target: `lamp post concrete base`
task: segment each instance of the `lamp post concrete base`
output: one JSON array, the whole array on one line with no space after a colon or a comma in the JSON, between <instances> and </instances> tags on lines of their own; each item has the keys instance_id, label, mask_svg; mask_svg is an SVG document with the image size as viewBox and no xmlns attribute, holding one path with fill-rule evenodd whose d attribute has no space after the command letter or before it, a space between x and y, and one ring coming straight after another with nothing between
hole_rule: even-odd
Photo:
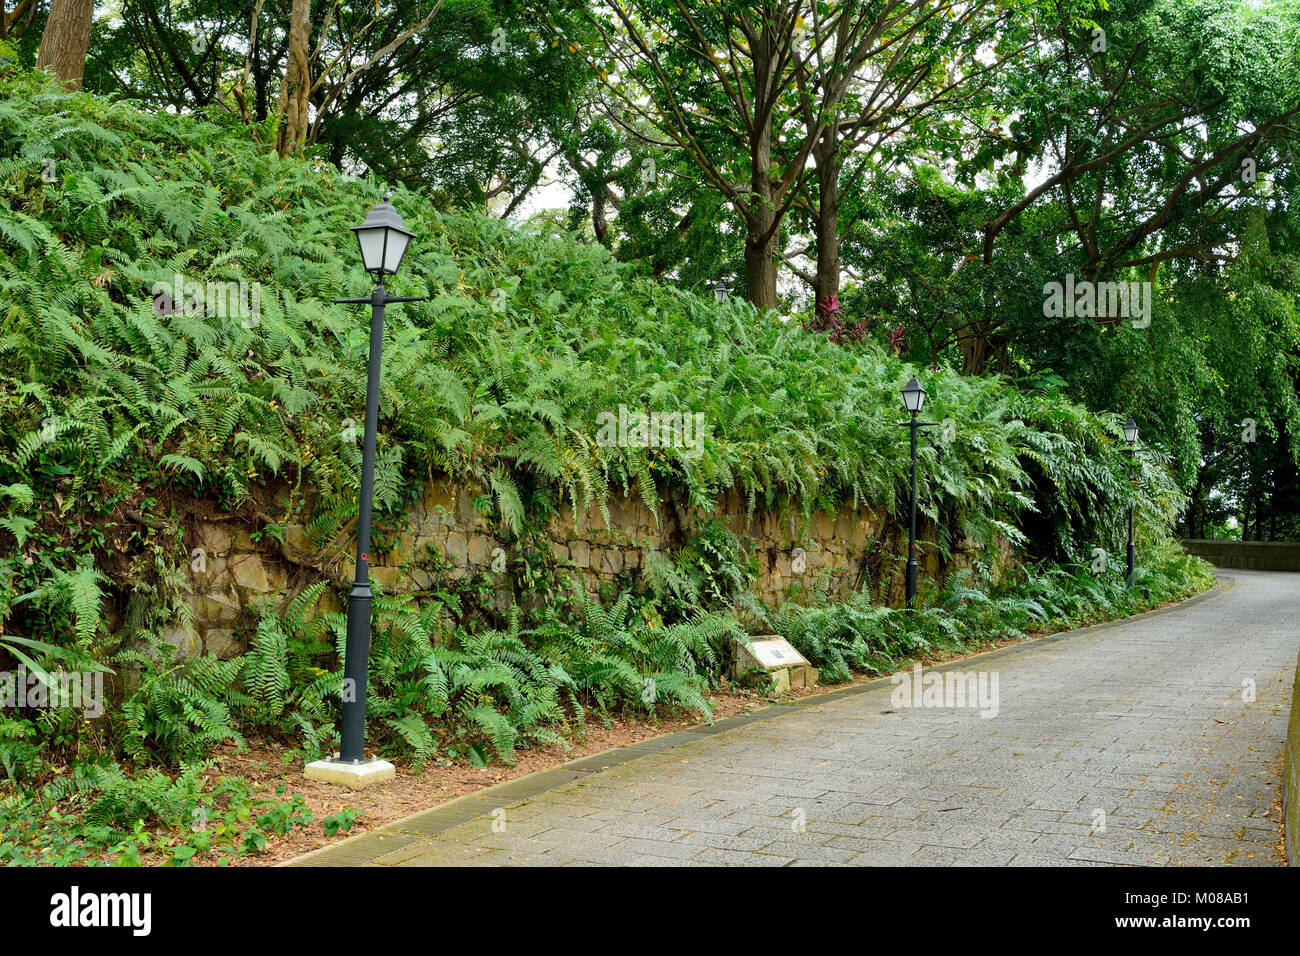
<instances>
[{"instance_id":1,"label":"lamp post concrete base","mask_svg":"<svg viewBox=\"0 0 1300 956\"><path fill-rule=\"evenodd\" d=\"M360 789L393 779L396 775L396 769L392 763L374 758L356 762L346 762L332 758L317 761L307 764L304 770L305 778L354 789Z\"/></svg>"}]
</instances>

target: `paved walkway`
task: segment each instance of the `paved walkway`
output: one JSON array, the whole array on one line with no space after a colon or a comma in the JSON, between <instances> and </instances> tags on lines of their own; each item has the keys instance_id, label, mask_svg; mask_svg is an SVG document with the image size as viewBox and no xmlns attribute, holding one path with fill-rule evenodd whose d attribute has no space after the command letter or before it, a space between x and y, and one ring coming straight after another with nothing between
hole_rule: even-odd
<instances>
[{"instance_id":1,"label":"paved walkway","mask_svg":"<svg viewBox=\"0 0 1300 956\"><path fill-rule=\"evenodd\" d=\"M936 669L998 676L998 713L986 719L975 708L896 707L888 681L698 731L680 733L513 781L296 860L305 865L593 865L918 865L1277 864L1274 800L1300 634L1300 574L1234 571L1222 592L1171 610L1003 649ZM1243 701L1245 681L1254 681L1254 702Z\"/></svg>"}]
</instances>

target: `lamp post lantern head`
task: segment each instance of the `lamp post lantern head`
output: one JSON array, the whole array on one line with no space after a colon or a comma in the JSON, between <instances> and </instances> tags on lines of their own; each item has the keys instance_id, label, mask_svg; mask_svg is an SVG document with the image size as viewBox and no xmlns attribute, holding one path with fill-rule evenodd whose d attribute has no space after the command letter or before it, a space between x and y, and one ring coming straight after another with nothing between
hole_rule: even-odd
<instances>
[{"instance_id":1,"label":"lamp post lantern head","mask_svg":"<svg viewBox=\"0 0 1300 956\"><path fill-rule=\"evenodd\" d=\"M356 234L365 270L381 278L385 275L392 275L397 272L414 234L407 230L400 215L388 201L391 197L392 192L385 194L384 200L370 211L362 225L350 228Z\"/></svg>"},{"instance_id":2,"label":"lamp post lantern head","mask_svg":"<svg viewBox=\"0 0 1300 956\"><path fill-rule=\"evenodd\" d=\"M728 298L730 289L724 280L720 279L711 286L715 296L715 301L719 303L723 302Z\"/></svg>"},{"instance_id":3,"label":"lamp post lantern head","mask_svg":"<svg viewBox=\"0 0 1300 956\"><path fill-rule=\"evenodd\" d=\"M913 375L902 390L902 394L906 410L913 415L918 414L923 408L927 392Z\"/></svg>"},{"instance_id":4,"label":"lamp post lantern head","mask_svg":"<svg viewBox=\"0 0 1300 956\"><path fill-rule=\"evenodd\" d=\"M1131 415L1123 427L1123 432L1126 440L1131 445L1136 443L1138 435L1138 426Z\"/></svg>"}]
</instances>

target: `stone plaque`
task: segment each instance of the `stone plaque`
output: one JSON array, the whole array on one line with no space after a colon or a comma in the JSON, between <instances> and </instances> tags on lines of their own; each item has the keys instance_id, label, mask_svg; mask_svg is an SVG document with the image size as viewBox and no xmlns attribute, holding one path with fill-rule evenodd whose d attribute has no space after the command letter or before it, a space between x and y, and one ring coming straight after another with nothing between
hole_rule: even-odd
<instances>
[{"instance_id":1,"label":"stone plaque","mask_svg":"<svg viewBox=\"0 0 1300 956\"><path fill-rule=\"evenodd\" d=\"M754 638L748 650L763 668L772 669L794 666L808 666L808 661L781 636Z\"/></svg>"}]
</instances>

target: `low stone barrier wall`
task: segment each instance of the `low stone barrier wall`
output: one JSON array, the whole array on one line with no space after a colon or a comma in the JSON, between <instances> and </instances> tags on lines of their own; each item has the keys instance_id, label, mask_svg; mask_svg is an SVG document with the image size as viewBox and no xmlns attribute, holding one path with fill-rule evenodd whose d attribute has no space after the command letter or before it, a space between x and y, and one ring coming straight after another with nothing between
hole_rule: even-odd
<instances>
[{"instance_id":1,"label":"low stone barrier wall","mask_svg":"<svg viewBox=\"0 0 1300 956\"><path fill-rule=\"evenodd\" d=\"M610 496L608 523L597 505L576 518L569 507L561 508L548 525L545 536L558 562L581 576L591 590L623 573L640 571L645 550L667 555L687 542L704 522L713 517L753 545L760 570L752 591L768 602L786 597L792 584L809 593L825 576L829 593L837 598L865 588L889 603L903 602L906 533L880 509L859 508L804 516L791 512L759 511L749 516L745 501L735 492L724 495L713 512L666 503L653 512L638 496ZM312 546L302 525L288 525L275 541L265 535L256 543L240 521L195 521L185 543L193 556L190 566L195 624L171 629L167 636L184 657L205 653L224 657L243 652L248 626L256 620L257 606L268 598L288 598L311 582L325 577L342 587L353 574L354 539L347 535L325 550ZM371 578L389 592L418 592L434 584L429 558L436 552L454 580L478 572L499 571L510 560L509 542L498 537L491 522L473 506L483 490L442 480L430 481L408 513L405 528L384 546L372 546ZM934 549L922 549L923 585L942 573L970 566L979 555L974 542L965 541L945 566ZM1014 554L1005 544L992 559L998 570L1014 563Z\"/></svg>"},{"instance_id":2,"label":"low stone barrier wall","mask_svg":"<svg viewBox=\"0 0 1300 956\"><path fill-rule=\"evenodd\" d=\"M1181 543L1189 553L1202 557L1217 567L1275 571L1300 571L1300 542L1277 542L1243 541L1220 539L1186 539Z\"/></svg>"}]
</instances>

